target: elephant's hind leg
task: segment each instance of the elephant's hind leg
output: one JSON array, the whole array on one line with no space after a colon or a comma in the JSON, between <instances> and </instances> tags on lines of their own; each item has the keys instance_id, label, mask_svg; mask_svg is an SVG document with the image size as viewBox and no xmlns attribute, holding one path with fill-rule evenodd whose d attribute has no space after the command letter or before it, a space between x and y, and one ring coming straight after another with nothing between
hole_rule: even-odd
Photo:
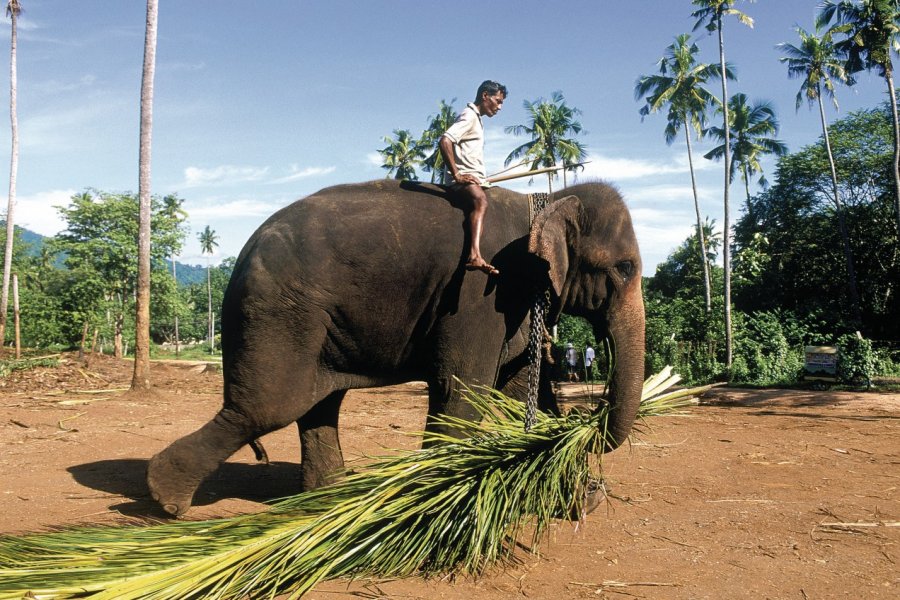
<instances>
[{"instance_id":1,"label":"elephant's hind leg","mask_svg":"<svg viewBox=\"0 0 900 600\"><path fill-rule=\"evenodd\" d=\"M344 463L338 433L338 420L340 408L346 389L333 392L317 404L297 421L300 432L302 459L302 482L304 491L311 490L333 482L344 473Z\"/></svg>"},{"instance_id":2,"label":"elephant's hind leg","mask_svg":"<svg viewBox=\"0 0 900 600\"><path fill-rule=\"evenodd\" d=\"M239 412L224 407L214 418L198 430L177 440L150 460L147 475L147 481L152 498L160 503L165 511L176 516L184 514L191 506L194 492L203 480L218 468L220 464L245 444L256 438L259 434Z\"/></svg>"}]
</instances>

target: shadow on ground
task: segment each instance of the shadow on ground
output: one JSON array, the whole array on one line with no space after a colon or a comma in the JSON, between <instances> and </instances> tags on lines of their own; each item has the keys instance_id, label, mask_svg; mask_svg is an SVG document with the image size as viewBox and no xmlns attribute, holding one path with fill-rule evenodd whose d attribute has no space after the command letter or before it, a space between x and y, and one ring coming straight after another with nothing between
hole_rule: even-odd
<instances>
[{"instance_id":1,"label":"shadow on ground","mask_svg":"<svg viewBox=\"0 0 900 600\"><path fill-rule=\"evenodd\" d=\"M217 471L201 484L194 497L193 506L205 506L227 498L267 502L302 492L300 465L296 463L281 462L266 464L225 463ZM149 495L145 480L148 461L143 459L100 460L99 461L72 466L67 469L80 485L109 494L122 496L130 500L108 507L127 516L156 518L169 517Z\"/></svg>"}]
</instances>

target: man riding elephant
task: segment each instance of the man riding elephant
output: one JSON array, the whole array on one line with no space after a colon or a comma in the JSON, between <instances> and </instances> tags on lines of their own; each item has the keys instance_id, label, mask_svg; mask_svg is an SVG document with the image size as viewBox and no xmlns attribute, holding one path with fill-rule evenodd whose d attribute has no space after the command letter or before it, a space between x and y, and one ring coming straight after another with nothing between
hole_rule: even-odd
<instances>
[{"instance_id":1,"label":"man riding elephant","mask_svg":"<svg viewBox=\"0 0 900 600\"><path fill-rule=\"evenodd\" d=\"M439 140L439 146L445 165L444 183L450 185L452 190L466 200L470 205L468 220L470 244L466 267L470 270L480 270L490 275L499 275L499 270L482 258L480 246L484 217L488 203L484 188L491 186L486 178L484 159L484 132L482 116L492 117L499 112L507 95L506 87L494 81L486 80L477 89L475 102L467 104L454 123Z\"/></svg>"}]
</instances>

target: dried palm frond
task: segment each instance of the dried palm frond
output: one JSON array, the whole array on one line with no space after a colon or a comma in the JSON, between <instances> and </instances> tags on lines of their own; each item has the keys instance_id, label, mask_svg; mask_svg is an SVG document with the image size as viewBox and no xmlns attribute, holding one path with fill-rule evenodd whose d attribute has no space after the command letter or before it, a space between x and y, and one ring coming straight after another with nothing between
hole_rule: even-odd
<instances>
[{"instance_id":1,"label":"dried palm frond","mask_svg":"<svg viewBox=\"0 0 900 600\"><path fill-rule=\"evenodd\" d=\"M437 438L445 443L384 458L338 483L280 501L265 512L209 521L168 523L159 525L79 528L47 533L0 537L0 598L175 599L273 597L284 592L297 599L322 580L343 577L397 577L444 573L479 574L490 566L513 558L514 542L525 524L531 525L534 549L552 520L581 515L591 473L588 457L602 452L607 411L604 407L592 412L574 411L558 418L541 413L531 431L523 431L525 406L493 390L467 390L468 399L483 417L479 423L444 417L441 421L468 438ZM673 409L672 394L659 395L671 379L668 374L660 380L652 379L650 414Z\"/></svg>"}]
</instances>

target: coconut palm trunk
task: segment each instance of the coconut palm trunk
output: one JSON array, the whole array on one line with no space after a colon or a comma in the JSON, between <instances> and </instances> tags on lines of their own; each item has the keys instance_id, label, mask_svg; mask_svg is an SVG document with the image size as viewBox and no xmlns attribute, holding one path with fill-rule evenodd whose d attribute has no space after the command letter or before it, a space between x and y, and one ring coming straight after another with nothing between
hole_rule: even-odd
<instances>
[{"instance_id":1,"label":"coconut palm trunk","mask_svg":"<svg viewBox=\"0 0 900 600\"><path fill-rule=\"evenodd\" d=\"M854 319L857 325L861 325L861 312L854 261L848 233L843 205L840 198L836 168L834 160L820 86L817 85L818 102L824 142L829 163L832 186L833 200L838 219L839 228L848 280L848 290L850 297ZM897 165L895 157L895 170Z\"/></svg>"},{"instance_id":2,"label":"coconut palm trunk","mask_svg":"<svg viewBox=\"0 0 900 600\"><path fill-rule=\"evenodd\" d=\"M705 305L707 313L711 312L711 286L709 264L705 235L702 224L702 220L699 203L696 179L692 155L692 146L690 138L690 127L686 124L684 128L685 132L689 166L697 225L697 229L700 249L700 258L703 269L705 292Z\"/></svg>"},{"instance_id":3,"label":"coconut palm trunk","mask_svg":"<svg viewBox=\"0 0 900 600\"><path fill-rule=\"evenodd\" d=\"M898 112L896 92L893 80L893 71L890 59L885 66L884 75L888 88L891 107L894 141L893 175L894 179L894 201L895 215L898 238L900 238L900 117L898 117Z\"/></svg>"},{"instance_id":4,"label":"coconut palm trunk","mask_svg":"<svg viewBox=\"0 0 900 600\"><path fill-rule=\"evenodd\" d=\"M19 142L18 141L17 100L17 18L21 10L18 0L9 0L7 7L7 12L11 20L10 71L10 110L11 132L11 152L8 203L6 219L6 235L4 257L2 292L0 292L0 353L2 353L6 330L10 280L14 238L14 216L16 197Z\"/></svg>"},{"instance_id":5,"label":"coconut palm trunk","mask_svg":"<svg viewBox=\"0 0 900 600\"><path fill-rule=\"evenodd\" d=\"M722 87L722 100L724 140L724 183L723 206L723 260L724 282L724 310L726 353L726 367L730 372L733 356L732 324L731 301L730 204L731 160L730 125L728 105L727 79L724 75L721 79ZM718 34L720 66L723 74L726 70L725 55L721 13L716 16L716 26Z\"/></svg>"},{"instance_id":6,"label":"coconut palm trunk","mask_svg":"<svg viewBox=\"0 0 900 600\"><path fill-rule=\"evenodd\" d=\"M151 154L153 89L157 35L158 0L147 0L146 25L143 70L141 90L139 178L139 204L138 269L136 304L135 345L135 359L131 390L145 390L150 388L150 355L149 351L150 307L150 261L151 213Z\"/></svg>"}]
</instances>

